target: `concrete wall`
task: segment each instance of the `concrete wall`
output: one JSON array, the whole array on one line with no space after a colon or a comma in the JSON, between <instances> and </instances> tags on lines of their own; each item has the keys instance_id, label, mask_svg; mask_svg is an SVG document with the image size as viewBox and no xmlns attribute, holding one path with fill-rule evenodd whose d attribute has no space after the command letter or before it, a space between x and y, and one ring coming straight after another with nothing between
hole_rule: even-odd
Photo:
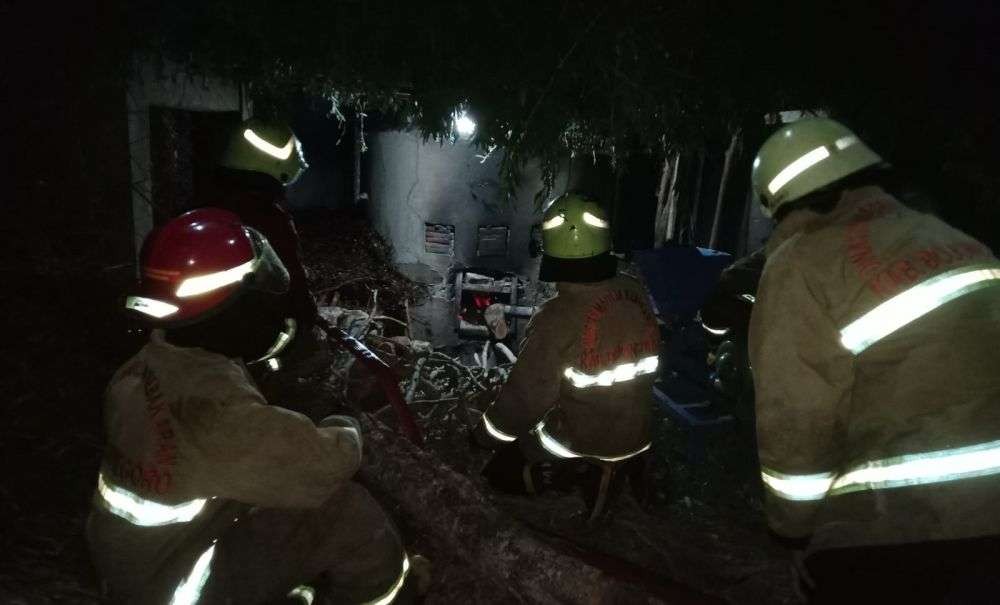
<instances>
[{"instance_id":1,"label":"concrete wall","mask_svg":"<svg viewBox=\"0 0 1000 605\"><path fill-rule=\"evenodd\" d=\"M536 280L540 259L530 257L529 248L532 226L540 223L541 213L535 205L534 196L542 187L538 165L528 165L514 200L502 200L498 171L501 158L499 150L484 161L482 153L463 139L442 144L424 140L417 134L397 130L371 134L369 141L370 167L370 213L374 228L393 246L393 257L400 271L416 281L431 286L432 299L413 312L419 328L415 337L429 340L439 346L453 344L454 305L450 288L451 271L464 267L480 267L514 272L527 279ZM509 228L508 251L505 257L477 256L478 226L505 225ZM427 223L453 225L455 230L454 253L450 255L425 252L425 227ZM565 190L564 176L556 185L556 193Z\"/></svg>"},{"instance_id":2,"label":"concrete wall","mask_svg":"<svg viewBox=\"0 0 1000 605\"><path fill-rule=\"evenodd\" d=\"M246 109L239 86L235 83L219 79L191 75L181 66L168 63L157 67L144 58L136 58L133 63L131 76L127 85L126 98L128 122L133 239L134 248L137 255L145 237L153 227L154 219L152 180L152 162L149 107L154 106L196 111L239 111L247 115Z\"/></svg>"}]
</instances>

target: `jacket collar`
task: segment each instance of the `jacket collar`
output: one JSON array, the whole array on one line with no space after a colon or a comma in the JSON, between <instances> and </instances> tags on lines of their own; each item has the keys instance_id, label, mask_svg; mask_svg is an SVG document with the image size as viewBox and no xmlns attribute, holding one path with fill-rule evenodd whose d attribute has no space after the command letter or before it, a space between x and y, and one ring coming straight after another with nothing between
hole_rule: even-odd
<instances>
[{"instance_id":1,"label":"jacket collar","mask_svg":"<svg viewBox=\"0 0 1000 605\"><path fill-rule=\"evenodd\" d=\"M791 211L775 228L766 245L766 255L770 256L780 246L795 235L812 231L835 222L860 203L876 197L890 197L880 186L871 185L843 191L834 209L825 215L806 208Z\"/></svg>"}]
</instances>

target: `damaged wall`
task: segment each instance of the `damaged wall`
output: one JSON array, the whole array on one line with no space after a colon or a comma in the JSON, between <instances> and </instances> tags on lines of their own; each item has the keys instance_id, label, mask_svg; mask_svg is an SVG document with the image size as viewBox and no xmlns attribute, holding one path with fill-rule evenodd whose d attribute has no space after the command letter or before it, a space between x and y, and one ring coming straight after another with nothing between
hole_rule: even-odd
<instances>
[{"instance_id":1,"label":"damaged wall","mask_svg":"<svg viewBox=\"0 0 1000 605\"><path fill-rule=\"evenodd\" d=\"M531 257L532 228L540 224L541 212L535 205L534 196L542 188L539 167L533 164L526 166L515 198L509 201L502 200L498 175L501 156L498 152L486 158L465 139L443 144L425 140L417 132L387 131L372 134L369 141L370 181L370 212L374 228L393 246L393 258L401 272L418 282L431 286L431 297L425 304L413 309L414 337L430 341L436 346L455 345L455 310L450 284L453 270L472 267L514 272L526 279L536 280L540 257ZM555 187L556 193L566 189L566 178L564 170Z\"/></svg>"}]
</instances>

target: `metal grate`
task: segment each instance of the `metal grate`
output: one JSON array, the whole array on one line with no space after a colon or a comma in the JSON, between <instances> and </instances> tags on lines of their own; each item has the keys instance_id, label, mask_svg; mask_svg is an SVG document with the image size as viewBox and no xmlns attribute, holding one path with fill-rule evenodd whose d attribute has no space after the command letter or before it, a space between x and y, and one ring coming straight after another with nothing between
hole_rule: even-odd
<instances>
[{"instance_id":1,"label":"metal grate","mask_svg":"<svg viewBox=\"0 0 1000 605\"><path fill-rule=\"evenodd\" d=\"M453 255L454 251L455 227L452 225L425 223L425 252L434 254Z\"/></svg>"},{"instance_id":2,"label":"metal grate","mask_svg":"<svg viewBox=\"0 0 1000 605\"><path fill-rule=\"evenodd\" d=\"M507 256L509 230L507 226L491 225L493 226L479 226L478 233L477 256L483 257L496 256Z\"/></svg>"}]
</instances>

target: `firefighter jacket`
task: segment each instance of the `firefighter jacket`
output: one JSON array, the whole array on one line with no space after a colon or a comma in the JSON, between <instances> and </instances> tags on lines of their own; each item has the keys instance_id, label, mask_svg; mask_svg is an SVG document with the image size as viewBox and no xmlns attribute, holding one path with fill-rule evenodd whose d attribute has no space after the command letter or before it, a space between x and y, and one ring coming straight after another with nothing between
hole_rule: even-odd
<instances>
[{"instance_id":1,"label":"firefighter jacket","mask_svg":"<svg viewBox=\"0 0 1000 605\"><path fill-rule=\"evenodd\" d=\"M156 596L174 594L174 602L194 603L198 598L177 599L185 579L188 598L209 577L213 544L252 506L284 509L314 509L352 491L349 481L361 462L361 439L357 429L350 426L317 427L303 415L268 405L249 378L245 366L238 361L201 349L176 347L165 341L161 331L153 332L150 342L115 374L106 391L104 416L107 441L88 523L88 537L96 566L118 600L130 602L168 602ZM327 531L363 531L349 523Z\"/></svg>"},{"instance_id":2,"label":"firefighter jacket","mask_svg":"<svg viewBox=\"0 0 1000 605\"><path fill-rule=\"evenodd\" d=\"M497 401L485 414L480 430L497 442L512 441L519 437L537 438L542 447L555 457L568 458L584 456L612 460L625 459L649 448L652 387L658 362L659 332L644 287L631 277L617 276L597 283L558 283L558 297L547 301L532 318L517 361Z\"/></svg>"},{"instance_id":3,"label":"firefighter jacket","mask_svg":"<svg viewBox=\"0 0 1000 605\"><path fill-rule=\"evenodd\" d=\"M759 448L769 524L776 533L792 538L812 536L811 549L954 539L1000 534L1000 354L1000 264L985 245L931 216L908 209L877 186L847 190L829 214L797 210L780 223L768 244L767 259L751 323L751 360L755 380Z\"/></svg>"}]
</instances>

